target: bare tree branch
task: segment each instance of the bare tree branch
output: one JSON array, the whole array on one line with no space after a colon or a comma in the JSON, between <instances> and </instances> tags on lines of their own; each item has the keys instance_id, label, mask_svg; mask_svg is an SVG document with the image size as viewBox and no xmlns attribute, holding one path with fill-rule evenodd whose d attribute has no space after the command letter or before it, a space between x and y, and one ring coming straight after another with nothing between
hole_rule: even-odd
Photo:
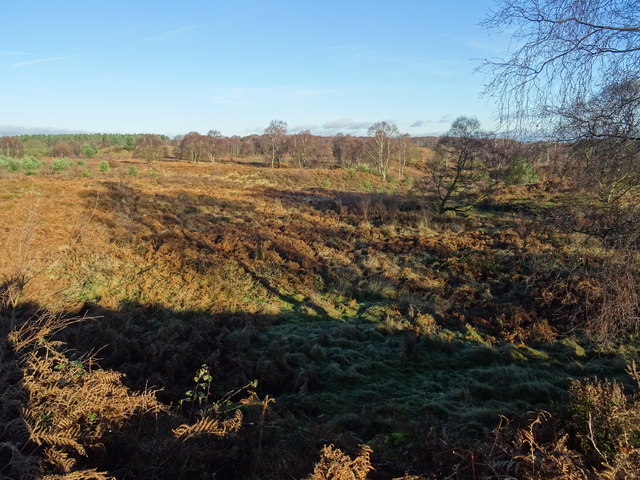
<instances>
[{"instance_id":1,"label":"bare tree branch","mask_svg":"<svg viewBox=\"0 0 640 480\"><path fill-rule=\"evenodd\" d=\"M488 31L512 34L512 44L504 58L486 59L479 70L490 75L483 94L497 99L499 118L509 127L541 127L548 119L549 107L565 107L580 97L585 98L601 90L606 84L637 76L640 71L640 0L502 0L497 8L481 23Z\"/></svg>"}]
</instances>

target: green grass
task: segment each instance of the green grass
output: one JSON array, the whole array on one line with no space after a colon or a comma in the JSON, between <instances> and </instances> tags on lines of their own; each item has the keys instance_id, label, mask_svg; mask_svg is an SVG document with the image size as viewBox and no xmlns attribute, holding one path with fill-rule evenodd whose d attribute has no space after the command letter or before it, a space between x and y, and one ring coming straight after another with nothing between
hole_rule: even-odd
<instances>
[{"instance_id":1,"label":"green grass","mask_svg":"<svg viewBox=\"0 0 640 480\"><path fill-rule=\"evenodd\" d=\"M357 429L355 433L366 442L380 434L392 434L398 423L439 425L478 439L498 424L501 415L525 415L531 409L549 409L564 396L570 379L593 375L622 376L624 362L617 356L584 355L573 348L535 348L505 343L490 345L466 332L441 331L431 336L418 337L406 332L390 333L369 317L343 322L308 318L304 321L284 321L263 330L255 347L258 362L269 367L259 373L268 379L264 388L275 390L278 401L294 410L321 416L336 427ZM369 425L374 412L384 407L394 412L389 418L380 418L375 425Z\"/></svg>"}]
</instances>

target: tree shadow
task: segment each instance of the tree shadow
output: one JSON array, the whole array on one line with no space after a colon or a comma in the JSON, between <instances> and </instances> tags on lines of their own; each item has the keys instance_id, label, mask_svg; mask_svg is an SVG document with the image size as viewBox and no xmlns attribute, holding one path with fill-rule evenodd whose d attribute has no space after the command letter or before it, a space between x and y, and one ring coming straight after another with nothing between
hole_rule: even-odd
<instances>
[{"instance_id":1,"label":"tree shadow","mask_svg":"<svg viewBox=\"0 0 640 480\"><path fill-rule=\"evenodd\" d=\"M250 310L238 294L236 308L221 307L214 302L176 307L171 298L150 302L120 297L118 306L109 308L89 299L77 314L97 316L102 319L70 328L60 335L81 352L100 348L102 366L127 373L126 384L138 390L149 384L163 389L158 395L165 403L177 405L192 386L194 373L205 363L214 373L213 393L218 396L257 378L259 395L276 397L277 426L269 425L264 445L274 463L287 451L305 459L321 442L351 445L364 442L381 442L398 432L414 432L434 426L456 430L461 441L481 438L497 424L500 414L519 416L534 408L548 408L562 396L570 379L595 375L619 376L624 371L623 356L598 357L568 345L521 345L483 337L483 332L500 332L500 324L488 325L485 320L513 314L512 308L525 306L526 292L502 289L510 264L497 265L490 249L493 239L483 233L463 232L436 239L412 230L386 235L381 230L394 222L379 220L372 228L356 217L360 202L377 202L375 194L346 194L319 189L300 192L258 187L245 197L227 197L224 191L155 193L114 182L105 184L96 218L108 226L113 240L146 250L153 262L162 263L172 251L171 264L183 276L177 280L183 290L216 272L229 261L238 267L231 275L247 276L256 291L260 289L272 308ZM411 199L398 196L398 216L412 214ZM143 283L152 274L142 270L136 282ZM234 282L234 277L216 277L222 282ZM312 434L293 434L297 427ZM482 288L488 285L492 300ZM518 328L529 328L527 319Z\"/></svg>"},{"instance_id":2,"label":"tree shadow","mask_svg":"<svg viewBox=\"0 0 640 480\"><path fill-rule=\"evenodd\" d=\"M538 323L554 318L550 308L531 296L526 263L510 253L518 248L489 235L476 231L449 233L438 237L422 235L417 229L403 226L415 221L416 205L413 197L400 194L351 193L314 189L295 191L266 187L253 188L241 198L226 196L224 189L205 194L189 191L146 193L136 187L116 182L106 182L96 217L109 228L116 242L128 242L137 249L144 249L160 263L171 260L183 277L198 278L215 275L222 270L220 281L232 284L239 278L246 278L246 283L256 285L256 300L288 305L297 313L305 307L324 317L353 316L372 304L394 305L405 315L412 311L431 314L444 326L462 328L468 323L496 335L505 329L505 323L494 318L511 318L523 310L530 311L514 324L521 333ZM344 313L353 300L359 304L359 312ZM492 245L501 245L507 254L497 254ZM168 254L177 254L179 258L167 259ZM232 264L225 270L220 266Z\"/></svg>"},{"instance_id":3,"label":"tree shadow","mask_svg":"<svg viewBox=\"0 0 640 480\"><path fill-rule=\"evenodd\" d=\"M212 398L219 398L253 380L258 380L257 394L276 398L276 405L264 424L259 472L302 478L322 445L332 443L351 451L361 442L375 445L378 453L373 460L388 477L403 475L406 463L383 460L389 440L403 438L410 443L428 428L452 429L458 433L452 442L479 441L495 427L501 415L520 418L532 409L546 409L563 397L569 380L586 376L618 376L624 369L623 356L586 354L570 343L532 348L505 343L490 344L472 331L457 332L435 327L424 334L383 306L379 313L343 320L317 314L256 314L179 309L128 301L112 309L87 301L79 311L59 312L64 317L87 316L95 319L69 326L54 337L78 352L99 351L99 366L127 374L124 382L135 391L151 386L163 389L157 395L165 404L177 406L194 386L194 374L204 363L213 371ZM162 454L160 432L167 432L167 419L148 416L105 438L103 451L91 454L87 462L100 461L100 469L132 477L175 478L177 472L195 472L196 464L183 464L189 458L196 462L201 475L217 472L227 478L242 478L254 473L257 420L249 421L248 433L212 445L199 443L188 446L185 454L165 464L165 473L155 470L156 459L149 459L148 449ZM20 408L26 406L27 396L22 390L19 361L6 345L7 332L3 332L2 384L13 390L12 404L5 403L10 396L4 394L3 416L4 436L15 435ZM4 319L8 314L26 321L41 308L35 304L22 304L18 312L0 311ZM0 456L12 454L4 444Z\"/></svg>"},{"instance_id":4,"label":"tree shadow","mask_svg":"<svg viewBox=\"0 0 640 480\"><path fill-rule=\"evenodd\" d=\"M0 389L3 393L0 397L0 475L9 478L15 478L22 474L36 473L37 461L33 454L36 447L28 444L29 438L29 430L22 416L21 409L26 404L28 396L23 387L23 373L20 367L20 358L10 342L9 337L18 318L36 309L35 305L20 305L19 312L6 301L8 296L5 284L0 290Z\"/></svg>"},{"instance_id":5,"label":"tree shadow","mask_svg":"<svg viewBox=\"0 0 640 480\"><path fill-rule=\"evenodd\" d=\"M488 344L470 332L457 332L436 328L430 333L420 333L405 323L390 323L388 318L360 318L347 321L314 315L246 314L235 312L209 313L127 303L114 310L87 303L82 313L100 318L92 322L75 325L62 332L60 337L81 351L100 349L100 366L127 373L126 382L133 390L152 385L163 389L158 395L164 403L177 405L193 385L193 374L205 363L213 373L212 395L216 398L253 380L258 380L257 393L275 398L271 423L267 423L263 440L265 465L272 465L293 452L308 463L323 443L334 443L350 450L360 443L377 443L402 431L411 437L426 428L454 429L456 442L480 441L498 424L500 415L522 419L531 409L549 409L564 397L569 380L586 376L623 378L624 359L618 355L603 356L585 353L571 343L527 347L506 343ZM301 476L300 463L286 466ZM391 465L386 465L397 475L404 473Z\"/></svg>"}]
</instances>

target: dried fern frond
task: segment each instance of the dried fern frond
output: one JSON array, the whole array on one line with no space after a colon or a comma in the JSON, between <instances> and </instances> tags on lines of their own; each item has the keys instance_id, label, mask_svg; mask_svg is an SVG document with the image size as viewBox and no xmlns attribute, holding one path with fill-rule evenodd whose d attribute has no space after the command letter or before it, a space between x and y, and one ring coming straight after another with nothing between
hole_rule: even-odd
<instances>
[{"instance_id":1,"label":"dried fern frond","mask_svg":"<svg viewBox=\"0 0 640 480\"><path fill-rule=\"evenodd\" d=\"M94 318L95 317L81 317L65 318L55 314L47 312L42 312L23 322L20 326L9 333L8 339L15 351L19 352L30 346L32 346L40 340L47 338L70 325ZM55 348L59 347L60 343L56 342Z\"/></svg>"},{"instance_id":2,"label":"dried fern frond","mask_svg":"<svg viewBox=\"0 0 640 480\"><path fill-rule=\"evenodd\" d=\"M76 463L76 459L69 457L68 453L54 446L48 448L44 450L43 458L46 462L60 469L62 472L67 473L71 472Z\"/></svg>"},{"instance_id":3,"label":"dried fern frond","mask_svg":"<svg viewBox=\"0 0 640 480\"><path fill-rule=\"evenodd\" d=\"M617 455L615 459L609 464L605 464L603 471L599 472L597 476L597 480L625 480L638 478L638 472L640 472L640 449L632 449L628 451L624 451Z\"/></svg>"},{"instance_id":4,"label":"dried fern frond","mask_svg":"<svg viewBox=\"0 0 640 480\"><path fill-rule=\"evenodd\" d=\"M30 435L31 441L38 445L46 445L63 446L72 448L80 455L86 455L86 450L73 436L79 436L72 431L48 433L40 429L36 430L31 430ZM76 429L79 433L79 428Z\"/></svg>"},{"instance_id":5,"label":"dried fern frond","mask_svg":"<svg viewBox=\"0 0 640 480\"><path fill-rule=\"evenodd\" d=\"M93 360L89 355L75 359L59 349L64 343L49 341L47 337L70 324L85 319L63 319L54 315L42 314L24 322L7 335L7 343L12 351L12 365L20 371L20 388L13 391L11 398L2 397L5 409L9 401L17 402L14 414L22 418L10 420L16 427L11 430L11 437L17 436L23 446L29 443L33 457L38 456L30 474L25 477L26 467L20 467L18 478L42 478L71 480L112 478L96 470L73 471L78 456L86 456L87 448L99 445L103 435L109 430L120 427L135 413L157 412L164 408L157 400L154 391L132 392L122 383L123 373L92 368Z\"/></svg>"},{"instance_id":6,"label":"dried fern frond","mask_svg":"<svg viewBox=\"0 0 640 480\"><path fill-rule=\"evenodd\" d=\"M368 474L373 468L370 461L371 448L365 445L361 446L360 451L355 459L352 459L340 450L331 445L327 446L325 445L322 450L320 460L315 464L313 473L305 480L365 480Z\"/></svg>"},{"instance_id":7,"label":"dried fern frond","mask_svg":"<svg viewBox=\"0 0 640 480\"><path fill-rule=\"evenodd\" d=\"M183 441L201 435L211 435L222 438L232 432L238 431L241 426L243 416L241 410L236 410L233 418L225 420L210 418L202 418L192 425L183 424L173 430L174 437Z\"/></svg>"},{"instance_id":8,"label":"dried fern frond","mask_svg":"<svg viewBox=\"0 0 640 480\"><path fill-rule=\"evenodd\" d=\"M45 475L42 480L115 480L115 477L110 476L105 472L99 472L95 469L88 469L64 474L60 475Z\"/></svg>"},{"instance_id":9,"label":"dried fern frond","mask_svg":"<svg viewBox=\"0 0 640 480\"><path fill-rule=\"evenodd\" d=\"M565 435L541 442L542 433L549 428L549 424L553 419L550 413L542 411L525 427L516 430L512 437L508 430L505 437L502 425L496 431L496 436L494 442L489 451L485 453L485 459L481 464L487 467L490 473L490 478L518 479L527 480L584 480L591 479L584 465L583 458L576 452L567 447L569 436Z\"/></svg>"},{"instance_id":10,"label":"dried fern frond","mask_svg":"<svg viewBox=\"0 0 640 480\"><path fill-rule=\"evenodd\" d=\"M634 380L639 389L640 387L640 373L637 368L635 361L633 361L628 365L626 369L627 374L629 374Z\"/></svg>"}]
</instances>

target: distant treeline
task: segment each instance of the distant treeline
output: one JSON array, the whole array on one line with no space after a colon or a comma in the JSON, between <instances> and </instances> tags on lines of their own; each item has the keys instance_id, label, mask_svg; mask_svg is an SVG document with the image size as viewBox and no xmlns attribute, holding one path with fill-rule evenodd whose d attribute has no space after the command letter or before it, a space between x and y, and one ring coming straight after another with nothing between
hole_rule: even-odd
<instances>
[{"instance_id":1,"label":"distant treeline","mask_svg":"<svg viewBox=\"0 0 640 480\"><path fill-rule=\"evenodd\" d=\"M127 150L133 150L140 134L108 134L104 133L86 134L44 134L22 135L14 137L0 137L0 154L13 157L19 157L26 155L37 157L51 156L56 157L79 156L91 157L102 148L113 147L121 147ZM165 142L170 141L170 137L163 135L157 136Z\"/></svg>"},{"instance_id":2,"label":"distant treeline","mask_svg":"<svg viewBox=\"0 0 640 480\"><path fill-rule=\"evenodd\" d=\"M196 163L206 161L212 162L226 158L260 156L271 166L279 166L283 162L300 167L340 167L371 168L386 177L388 171L394 168L399 178L403 178L405 167L416 164L421 157L418 147L434 147L439 137L414 137L400 133L395 125L382 122L372 125L366 137L340 133L333 136L317 136L309 132L289 133L285 122L275 121L262 133L246 136L222 136L218 130L211 130L205 135L195 132L171 138L165 135L92 133L38 134L0 137L0 155L17 159L25 157L41 158L45 157L64 158L91 158L100 152L102 156L114 153L105 149L116 148L131 151L133 156L152 163L167 157Z\"/></svg>"},{"instance_id":3,"label":"distant treeline","mask_svg":"<svg viewBox=\"0 0 640 480\"><path fill-rule=\"evenodd\" d=\"M309 131L292 134L286 132L286 126L279 136L267 133L244 136L224 136L214 130L205 135L194 132L172 138L165 135L135 134L41 134L0 137L0 155L17 158L24 156L40 157L94 157L102 148L117 147L131 151L137 158L144 158L151 164L165 156L197 163L203 161L215 161L222 158L243 157L261 155L276 161L285 160L300 167L359 166L369 165L372 160L371 137L338 133L332 137L312 135ZM408 135L395 134L395 141L389 143L388 154L401 157L403 165L417 160L418 154L414 147L431 145L429 137L411 139Z\"/></svg>"},{"instance_id":4,"label":"distant treeline","mask_svg":"<svg viewBox=\"0 0 640 480\"><path fill-rule=\"evenodd\" d=\"M33 140L42 141L50 145L52 145L60 141L101 145L108 146L121 146L125 147L129 145L135 145L136 140L140 134L119 134L97 133L77 133L73 134L43 134L21 135L17 137L24 143ZM166 141L171 140L167 135L158 135L162 140Z\"/></svg>"}]
</instances>

